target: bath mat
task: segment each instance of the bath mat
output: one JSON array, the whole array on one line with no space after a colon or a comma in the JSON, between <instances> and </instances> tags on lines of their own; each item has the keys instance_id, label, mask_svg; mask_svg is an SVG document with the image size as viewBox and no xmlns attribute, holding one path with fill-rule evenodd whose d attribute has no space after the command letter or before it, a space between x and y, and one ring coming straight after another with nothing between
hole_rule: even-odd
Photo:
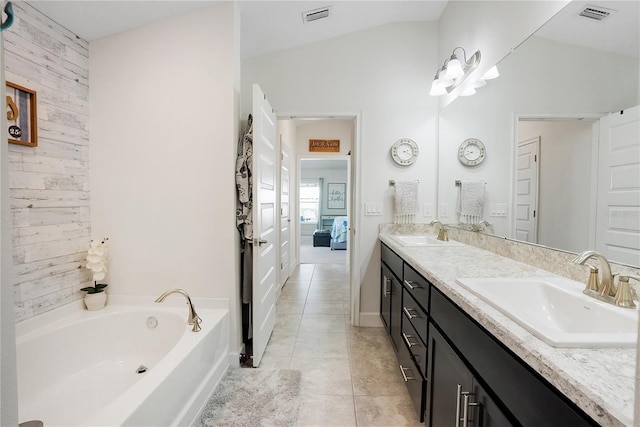
<instances>
[{"instance_id":1,"label":"bath mat","mask_svg":"<svg viewBox=\"0 0 640 427\"><path fill-rule=\"evenodd\" d=\"M238 427L271 426L276 427L295 426L300 402L300 391L301 375L300 371L284 369L240 368L235 368L229 370L218 386L195 423L193 427L216 426L231 426Z\"/></svg>"}]
</instances>

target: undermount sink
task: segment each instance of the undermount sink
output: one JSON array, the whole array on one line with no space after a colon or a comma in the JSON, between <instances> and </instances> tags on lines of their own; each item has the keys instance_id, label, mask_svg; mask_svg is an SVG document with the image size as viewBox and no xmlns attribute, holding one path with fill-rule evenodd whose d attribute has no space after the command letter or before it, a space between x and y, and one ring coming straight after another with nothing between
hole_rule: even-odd
<instances>
[{"instance_id":1,"label":"undermount sink","mask_svg":"<svg viewBox=\"0 0 640 427\"><path fill-rule=\"evenodd\" d=\"M565 278L554 277L546 278L458 278L456 282L466 288L516 322L543 341L554 347L574 347L593 348L616 347L635 347L637 342L638 310L618 307L595 299L583 294L584 284Z\"/></svg>"},{"instance_id":2,"label":"undermount sink","mask_svg":"<svg viewBox=\"0 0 640 427\"><path fill-rule=\"evenodd\" d=\"M446 241L438 240L435 236L423 235L397 235L390 235L391 238L400 244L404 246L438 246L445 245L454 246L460 244L452 241Z\"/></svg>"}]
</instances>

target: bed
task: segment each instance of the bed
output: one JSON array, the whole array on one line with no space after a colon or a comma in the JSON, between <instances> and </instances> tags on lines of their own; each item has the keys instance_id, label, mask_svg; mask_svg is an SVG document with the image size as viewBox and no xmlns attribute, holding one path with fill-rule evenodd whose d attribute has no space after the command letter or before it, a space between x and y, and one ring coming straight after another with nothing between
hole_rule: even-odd
<instances>
[{"instance_id":1,"label":"bed","mask_svg":"<svg viewBox=\"0 0 640 427\"><path fill-rule=\"evenodd\" d=\"M348 223L348 216L339 216L334 219L333 225L331 231L331 237L330 246L331 250L345 250L347 247Z\"/></svg>"}]
</instances>

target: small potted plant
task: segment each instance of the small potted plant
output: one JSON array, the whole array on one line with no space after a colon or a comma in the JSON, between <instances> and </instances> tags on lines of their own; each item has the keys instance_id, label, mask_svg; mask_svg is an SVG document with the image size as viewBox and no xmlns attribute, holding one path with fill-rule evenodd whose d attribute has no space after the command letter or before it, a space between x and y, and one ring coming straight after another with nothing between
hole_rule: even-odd
<instances>
[{"instance_id":1,"label":"small potted plant","mask_svg":"<svg viewBox=\"0 0 640 427\"><path fill-rule=\"evenodd\" d=\"M107 243L108 239L106 238L100 241L91 240L90 247L86 259L87 263L86 268L92 271L94 286L83 287L81 290L86 292L84 300L86 306L88 310L93 311L102 309L106 305L107 295L104 289L109 285L105 284L98 284L97 282L104 279L107 269L107 251L108 247Z\"/></svg>"}]
</instances>

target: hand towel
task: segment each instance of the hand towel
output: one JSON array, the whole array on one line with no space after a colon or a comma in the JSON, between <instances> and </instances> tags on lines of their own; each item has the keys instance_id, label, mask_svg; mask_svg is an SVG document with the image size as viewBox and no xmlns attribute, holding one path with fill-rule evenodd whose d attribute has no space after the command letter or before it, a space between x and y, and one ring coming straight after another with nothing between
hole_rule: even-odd
<instances>
[{"instance_id":1,"label":"hand towel","mask_svg":"<svg viewBox=\"0 0 640 427\"><path fill-rule=\"evenodd\" d=\"M395 224L409 224L413 223L415 219L415 215L418 211L418 181L395 182Z\"/></svg>"},{"instance_id":2,"label":"hand towel","mask_svg":"<svg viewBox=\"0 0 640 427\"><path fill-rule=\"evenodd\" d=\"M482 221L484 209L485 193L485 183L481 181L462 181L460 187L457 203L456 212L460 217L459 223L475 225Z\"/></svg>"}]
</instances>

